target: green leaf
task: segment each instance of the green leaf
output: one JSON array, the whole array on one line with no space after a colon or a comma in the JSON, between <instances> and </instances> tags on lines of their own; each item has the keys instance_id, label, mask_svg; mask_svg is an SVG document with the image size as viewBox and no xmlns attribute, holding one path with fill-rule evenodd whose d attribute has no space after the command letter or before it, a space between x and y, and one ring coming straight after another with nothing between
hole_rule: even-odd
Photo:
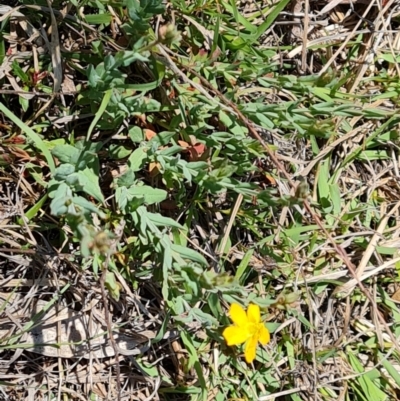
<instances>
[{"instance_id":1,"label":"green leaf","mask_svg":"<svg viewBox=\"0 0 400 401\"><path fill-rule=\"evenodd\" d=\"M364 395L368 395L368 399L376 401L383 401L387 400L387 395L382 391L378 387L367 375L361 363L355 355L354 356L351 350L347 353L350 363L354 370L359 373L363 373L362 375L355 378L354 380L359 384L362 389ZM376 382L379 383L379 381Z\"/></svg>"},{"instance_id":2,"label":"green leaf","mask_svg":"<svg viewBox=\"0 0 400 401\"><path fill-rule=\"evenodd\" d=\"M245 254L238 267L235 274L235 279L239 282L241 282L241 280L240 280L242 276L246 270L253 254L254 253L254 249L249 249Z\"/></svg>"},{"instance_id":3,"label":"green leaf","mask_svg":"<svg viewBox=\"0 0 400 401\"><path fill-rule=\"evenodd\" d=\"M69 204L72 202L72 192L69 186L64 183L61 183L55 192L51 194L53 199L50 205L50 209L52 214L56 216L60 216L67 213Z\"/></svg>"},{"instance_id":4,"label":"green leaf","mask_svg":"<svg viewBox=\"0 0 400 401\"><path fill-rule=\"evenodd\" d=\"M25 164L25 166L31 177L39 184L45 188L49 187L48 186L48 182L46 182L44 178L43 169L39 166L33 163L29 162Z\"/></svg>"},{"instance_id":5,"label":"green leaf","mask_svg":"<svg viewBox=\"0 0 400 401\"><path fill-rule=\"evenodd\" d=\"M146 373L146 375L150 376L151 377L159 377L160 374L158 369L157 366L151 364L147 364L139 359L135 359L135 364L137 364L140 368L140 370ZM96 395L96 399L97 401L97 397ZM154 340L155 339L151 340L154 341Z\"/></svg>"},{"instance_id":6,"label":"green leaf","mask_svg":"<svg viewBox=\"0 0 400 401\"><path fill-rule=\"evenodd\" d=\"M208 264L206 259L200 254L192 249L181 246L180 245L172 244L170 249L177 253L182 257L186 259L188 259L203 265L207 265Z\"/></svg>"},{"instance_id":7,"label":"green leaf","mask_svg":"<svg viewBox=\"0 0 400 401\"><path fill-rule=\"evenodd\" d=\"M141 128L137 126L134 126L129 129L129 133L128 134L133 143L138 143L144 141L144 134L142 129Z\"/></svg>"},{"instance_id":8,"label":"green leaf","mask_svg":"<svg viewBox=\"0 0 400 401\"><path fill-rule=\"evenodd\" d=\"M160 0L127 0L127 4L128 14L134 23L134 28L141 32L142 32L149 28L148 20L152 17L157 14L161 14L164 10L164 6Z\"/></svg>"},{"instance_id":9,"label":"green leaf","mask_svg":"<svg viewBox=\"0 0 400 401\"><path fill-rule=\"evenodd\" d=\"M140 147L134 151L131 155L128 160L128 164L130 168L133 172L139 171L141 169L144 162L147 158L147 153L143 147Z\"/></svg>"},{"instance_id":10,"label":"green leaf","mask_svg":"<svg viewBox=\"0 0 400 401\"><path fill-rule=\"evenodd\" d=\"M160 86L160 81L154 81L150 82L141 84L129 84L121 85L121 88L135 92L140 91L146 92L152 90L153 90ZM143 60L143 57L141 57L140 61L148 61L147 59ZM139 58L137 52L136 54L136 58Z\"/></svg>"},{"instance_id":11,"label":"green leaf","mask_svg":"<svg viewBox=\"0 0 400 401\"><path fill-rule=\"evenodd\" d=\"M115 192L115 198L119 208L124 211L125 211L129 201L131 201L132 197L129 195L128 190L126 187L118 187Z\"/></svg>"},{"instance_id":12,"label":"green leaf","mask_svg":"<svg viewBox=\"0 0 400 401\"><path fill-rule=\"evenodd\" d=\"M171 317L169 313L166 313L165 317L161 325L157 334L151 341L152 344L155 344L161 341L166 333L168 329L168 325Z\"/></svg>"},{"instance_id":13,"label":"green leaf","mask_svg":"<svg viewBox=\"0 0 400 401\"><path fill-rule=\"evenodd\" d=\"M135 176L134 172L130 169L128 169L125 173L116 179L116 183L118 187L130 187L134 184L135 180Z\"/></svg>"},{"instance_id":14,"label":"green leaf","mask_svg":"<svg viewBox=\"0 0 400 401\"><path fill-rule=\"evenodd\" d=\"M21 106L23 111L26 112L28 109L30 104L30 100L22 96L19 96L19 102ZM27 91L30 89L24 86L24 88L23 89Z\"/></svg>"},{"instance_id":15,"label":"green leaf","mask_svg":"<svg viewBox=\"0 0 400 401\"><path fill-rule=\"evenodd\" d=\"M29 221L33 219L41 208L42 208L46 201L48 197L48 194L46 194L37 202L26 212L24 218L25 216L28 220ZM18 219L19 224L23 223L22 222L22 219Z\"/></svg>"},{"instance_id":16,"label":"green leaf","mask_svg":"<svg viewBox=\"0 0 400 401\"><path fill-rule=\"evenodd\" d=\"M162 244L164 249L163 260L162 270L163 272L162 293L165 300L168 300L169 284L168 286L169 280L169 272L172 267L172 256L171 247L170 249L171 242L167 235L164 235L161 241Z\"/></svg>"},{"instance_id":17,"label":"green leaf","mask_svg":"<svg viewBox=\"0 0 400 401\"><path fill-rule=\"evenodd\" d=\"M85 14L84 17L85 18L87 23L90 24L96 25L105 24L110 24L112 20L112 16L109 14Z\"/></svg>"},{"instance_id":18,"label":"green leaf","mask_svg":"<svg viewBox=\"0 0 400 401\"><path fill-rule=\"evenodd\" d=\"M171 139L177 134L174 132L165 131L159 133L155 136L148 142L150 144L148 145L157 144L157 146L164 146L168 145L171 141Z\"/></svg>"},{"instance_id":19,"label":"green leaf","mask_svg":"<svg viewBox=\"0 0 400 401\"><path fill-rule=\"evenodd\" d=\"M264 34L267 29L268 29L291 0L281 0L275 3L276 5L268 15L266 19L258 28L256 34L256 40L260 38L260 36Z\"/></svg>"},{"instance_id":20,"label":"green leaf","mask_svg":"<svg viewBox=\"0 0 400 401\"><path fill-rule=\"evenodd\" d=\"M394 55L388 53L386 54L380 54L378 58L381 59L382 59L390 63L400 63L400 56L398 56L395 58L394 59Z\"/></svg>"},{"instance_id":21,"label":"green leaf","mask_svg":"<svg viewBox=\"0 0 400 401\"><path fill-rule=\"evenodd\" d=\"M332 199L333 211L334 212L332 212L334 216L338 216L340 214L341 210L341 196L340 189L338 184L333 184L329 186L331 201Z\"/></svg>"},{"instance_id":22,"label":"green leaf","mask_svg":"<svg viewBox=\"0 0 400 401\"><path fill-rule=\"evenodd\" d=\"M109 148L109 157L112 159L116 159L116 160L125 158L129 156L132 152L132 150L122 145L112 144Z\"/></svg>"},{"instance_id":23,"label":"green leaf","mask_svg":"<svg viewBox=\"0 0 400 401\"><path fill-rule=\"evenodd\" d=\"M63 181L65 180L74 173L75 173L75 169L74 165L69 164L65 163L66 164L62 164L58 167L56 169L54 173L54 177L56 180Z\"/></svg>"},{"instance_id":24,"label":"green leaf","mask_svg":"<svg viewBox=\"0 0 400 401\"><path fill-rule=\"evenodd\" d=\"M332 210L332 206L330 190L329 181L329 170L330 166L329 159L327 159L320 165L318 177L318 198L319 202L324 210L325 213L330 213Z\"/></svg>"},{"instance_id":25,"label":"green leaf","mask_svg":"<svg viewBox=\"0 0 400 401\"><path fill-rule=\"evenodd\" d=\"M382 160L386 160L391 158L386 150L367 150L365 151L361 151L358 156L358 159L363 161Z\"/></svg>"},{"instance_id":26,"label":"green leaf","mask_svg":"<svg viewBox=\"0 0 400 401\"><path fill-rule=\"evenodd\" d=\"M387 360L387 355L383 355L382 353L378 353L379 359L379 361L382 365L387 371L388 373L396 383L398 387L399 389L400 387L400 375L397 369L395 368L394 367L392 363Z\"/></svg>"},{"instance_id":27,"label":"green leaf","mask_svg":"<svg viewBox=\"0 0 400 401\"><path fill-rule=\"evenodd\" d=\"M143 198L145 203L149 205L161 202L166 199L168 194L165 190L149 187L151 186L142 185L144 186L137 186L129 188L127 192L132 196L139 198Z\"/></svg>"},{"instance_id":28,"label":"green leaf","mask_svg":"<svg viewBox=\"0 0 400 401\"><path fill-rule=\"evenodd\" d=\"M89 195L93 197L100 202L104 203L104 198L99 185L99 179L97 175L91 169L87 168L86 169L77 173L78 179L83 191Z\"/></svg>"},{"instance_id":29,"label":"green leaf","mask_svg":"<svg viewBox=\"0 0 400 401\"><path fill-rule=\"evenodd\" d=\"M25 73L16 60L14 60L11 65L12 71L24 84L28 84L30 80L29 76Z\"/></svg>"},{"instance_id":30,"label":"green leaf","mask_svg":"<svg viewBox=\"0 0 400 401\"><path fill-rule=\"evenodd\" d=\"M240 25L241 25L247 29L250 33L255 33L256 31L256 26L252 25L239 11L236 5L236 1L231 0L229 5L229 3L222 2L222 4L228 12L232 13L234 17L238 27L237 32L239 32Z\"/></svg>"},{"instance_id":31,"label":"green leaf","mask_svg":"<svg viewBox=\"0 0 400 401\"><path fill-rule=\"evenodd\" d=\"M205 401L207 400L207 387L201 366L199 360L198 356L198 352L193 344L193 341L189 334L188 335L184 329L180 331L182 341L186 348L189 354L189 364L188 368L194 367L196 372L200 387L202 391L202 400Z\"/></svg>"},{"instance_id":32,"label":"green leaf","mask_svg":"<svg viewBox=\"0 0 400 401\"><path fill-rule=\"evenodd\" d=\"M6 51L5 42L2 34L0 31L0 65L2 64L6 56Z\"/></svg>"},{"instance_id":33,"label":"green leaf","mask_svg":"<svg viewBox=\"0 0 400 401\"><path fill-rule=\"evenodd\" d=\"M100 211L98 207L84 198L80 196L74 196L72 199L73 203L78 206L82 208L85 212L95 213L101 217L99 218L104 218L106 217L104 213Z\"/></svg>"},{"instance_id":34,"label":"green leaf","mask_svg":"<svg viewBox=\"0 0 400 401\"><path fill-rule=\"evenodd\" d=\"M115 301L119 301L120 295L120 285L116 280L115 275L113 272L107 271L106 274L105 281L105 285L109 292L111 296Z\"/></svg>"},{"instance_id":35,"label":"green leaf","mask_svg":"<svg viewBox=\"0 0 400 401\"><path fill-rule=\"evenodd\" d=\"M112 94L112 89L108 89L105 93L99 108L95 115L95 117L92 122L88 130L86 138L88 142L89 141L91 134L97 123L101 118L105 111L111 98Z\"/></svg>"},{"instance_id":36,"label":"green leaf","mask_svg":"<svg viewBox=\"0 0 400 401\"><path fill-rule=\"evenodd\" d=\"M149 220L153 222L156 226L161 227L172 227L184 230L184 227L177 222L175 220L168 217L165 217L158 213L152 213L148 215Z\"/></svg>"}]
</instances>

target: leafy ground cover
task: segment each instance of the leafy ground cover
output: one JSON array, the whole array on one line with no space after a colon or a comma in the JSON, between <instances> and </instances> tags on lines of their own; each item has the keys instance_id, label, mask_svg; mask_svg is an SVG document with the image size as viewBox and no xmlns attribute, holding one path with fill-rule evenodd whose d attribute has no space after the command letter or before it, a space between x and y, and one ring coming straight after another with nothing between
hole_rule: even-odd
<instances>
[{"instance_id":1,"label":"leafy ground cover","mask_svg":"<svg viewBox=\"0 0 400 401\"><path fill-rule=\"evenodd\" d=\"M349 1L275 0L243 2L225 1L144 0L51 2L22 0L0 4L0 165L1 188L0 229L0 391L5 400L358 400L391 401L399 398L400 273L399 98L400 10L395 0Z\"/></svg>"}]
</instances>

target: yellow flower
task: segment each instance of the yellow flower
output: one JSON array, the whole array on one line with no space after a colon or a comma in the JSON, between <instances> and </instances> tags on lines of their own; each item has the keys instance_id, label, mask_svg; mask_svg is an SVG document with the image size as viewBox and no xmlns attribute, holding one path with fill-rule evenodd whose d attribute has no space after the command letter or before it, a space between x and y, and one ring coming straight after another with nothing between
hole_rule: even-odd
<instances>
[{"instance_id":1,"label":"yellow flower","mask_svg":"<svg viewBox=\"0 0 400 401\"><path fill-rule=\"evenodd\" d=\"M234 325L228 327L224 330L223 335L229 347L230 346L245 343L245 358L247 363L251 363L255 359L256 353L256 349L258 342L265 346L270 340L270 336L269 332L261 320L260 313L260 309L258 305L250 304L246 313L240 305L236 304L231 304L229 312L230 317L234 324Z\"/></svg>"}]
</instances>

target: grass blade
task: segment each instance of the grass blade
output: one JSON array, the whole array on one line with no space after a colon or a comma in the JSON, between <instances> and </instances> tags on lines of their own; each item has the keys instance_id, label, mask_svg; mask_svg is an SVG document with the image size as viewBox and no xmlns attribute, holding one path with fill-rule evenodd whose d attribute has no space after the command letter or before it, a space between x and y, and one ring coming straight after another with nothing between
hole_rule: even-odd
<instances>
[{"instance_id":1,"label":"grass blade","mask_svg":"<svg viewBox=\"0 0 400 401\"><path fill-rule=\"evenodd\" d=\"M87 137L87 141L89 141L92 132L98 121L99 121L107 107L108 104L111 98L112 93L112 89L108 89L105 93L101 103L99 109L95 115L95 117L92 122L88 130Z\"/></svg>"},{"instance_id":2,"label":"grass blade","mask_svg":"<svg viewBox=\"0 0 400 401\"><path fill-rule=\"evenodd\" d=\"M0 111L4 113L8 118L24 132L35 145L37 149L41 151L45 158L49 167L51 172L53 173L55 169L55 165L54 160L49 150L39 135L35 132L23 122L3 104L0 101Z\"/></svg>"}]
</instances>

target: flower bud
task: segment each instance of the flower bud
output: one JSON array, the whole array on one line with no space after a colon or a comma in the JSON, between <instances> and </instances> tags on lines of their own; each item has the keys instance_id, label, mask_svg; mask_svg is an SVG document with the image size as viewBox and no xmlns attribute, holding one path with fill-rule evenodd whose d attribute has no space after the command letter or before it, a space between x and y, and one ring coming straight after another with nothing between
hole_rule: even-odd
<instances>
[{"instance_id":1,"label":"flower bud","mask_svg":"<svg viewBox=\"0 0 400 401\"><path fill-rule=\"evenodd\" d=\"M158 36L158 40L162 43L168 45L170 45L174 43L179 43L181 39L180 33L179 32L174 24L170 23L169 24L161 26L159 29Z\"/></svg>"}]
</instances>

